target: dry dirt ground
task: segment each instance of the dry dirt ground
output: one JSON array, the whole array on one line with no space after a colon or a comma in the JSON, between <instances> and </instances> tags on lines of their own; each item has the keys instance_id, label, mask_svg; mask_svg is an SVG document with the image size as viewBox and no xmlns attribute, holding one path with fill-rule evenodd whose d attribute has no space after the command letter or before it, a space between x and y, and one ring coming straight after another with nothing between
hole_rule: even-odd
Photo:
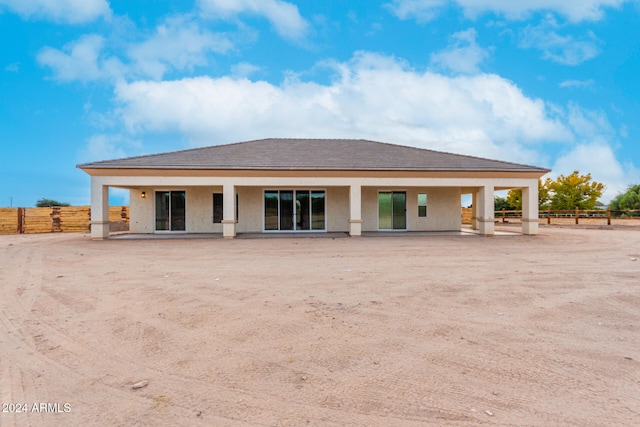
<instances>
[{"instance_id":1,"label":"dry dirt ground","mask_svg":"<svg viewBox=\"0 0 640 427\"><path fill-rule=\"evenodd\" d=\"M94 242L85 234L0 236L0 393L2 426L164 426L316 425L321 426L431 425L574 426L636 425L640 424L640 229L588 230L542 227L540 236L431 236L281 239L117 240ZM133 389L132 385L146 380L146 386Z\"/></svg>"}]
</instances>

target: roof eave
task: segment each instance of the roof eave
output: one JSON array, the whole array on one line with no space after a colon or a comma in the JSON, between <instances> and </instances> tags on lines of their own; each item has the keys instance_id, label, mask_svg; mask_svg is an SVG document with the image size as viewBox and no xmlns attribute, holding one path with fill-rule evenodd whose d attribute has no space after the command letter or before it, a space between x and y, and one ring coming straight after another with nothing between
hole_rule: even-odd
<instances>
[{"instance_id":1,"label":"roof eave","mask_svg":"<svg viewBox=\"0 0 640 427\"><path fill-rule=\"evenodd\" d=\"M127 166L85 164L75 166L83 170L97 170L106 169L129 170L181 170L214 171L237 171L241 170L256 171L354 171L373 172L377 171L414 172L491 172L538 173L545 174L551 172L551 169L541 168L506 168L502 169L496 168L413 168L409 167L401 168L364 168L354 167L350 168L328 167L268 167L244 166L230 167L230 166L218 167L175 166L175 165L160 166L156 165L152 166L139 165L133 166Z\"/></svg>"}]
</instances>

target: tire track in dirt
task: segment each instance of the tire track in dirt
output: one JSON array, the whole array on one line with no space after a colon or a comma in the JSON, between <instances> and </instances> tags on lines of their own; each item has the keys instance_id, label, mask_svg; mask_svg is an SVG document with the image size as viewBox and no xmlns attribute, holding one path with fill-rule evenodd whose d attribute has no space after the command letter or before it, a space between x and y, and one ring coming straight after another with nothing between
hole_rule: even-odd
<instances>
[{"instance_id":1,"label":"tire track in dirt","mask_svg":"<svg viewBox=\"0 0 640 427\"><path fill-rule=\"evenodd\" d=\"M4 260L21 272L18 282L14 285L3 281L1 288L2 302L0 309L0 327L4 330L2 344L3 351L0 360L2 391L2 402L26 404L27 413L9 413L10 420L2 420L9 425L32 425L37 426L46 425L45 413L32 410L34 404L49 402L50 396L40 373L49 363L46 359L39 356L35 344L39 335L30 334L30 326L39 324L38 319L33 319L29 310L35 301L42 270L42 256L29 247L15 246L8 251L10 255ZM69 371L58 365L54 369L63 370L67 375ZM8 414L3 413L1 420Z\"/></svg>"},{"instance_id":2,"label":"tire track in dirt","mask_svg":"<svg viewBox=\"0 0 640 427\"><path fill-rule=\"evenodd\" d=\"M190 255L205 246L227 258L219 248L227 242L144 242L131 248L121 242L105 242L89 268L80 269L91 280L85 285L70 274L72 267L41 272L37 292L30 292L29 283L13 283L11 304L24 304L6 309L4 297L0 304L6 315L0 326L30 341L35 357L29 356L29 345L14 353L44 368L43 377L22 381L13 388L35 389L46 400L61 395L60 384L66 383L69 395L77 395L73 414L43 419L44 425L80 424L105 425L164 425L178 418L183 424L204 425L418 425L442 423L449 425L489 424L510 425L595 425L607 420L617 426L633 419L635 361L617 362L597 354L595 344L582 355L583 343L571 341L561 320L569 297L550 287L542 289L525 280L527 299L515 293L501 301L502 287L486 285L497 276L490 274L469 285L459 275L442 282L443 294L423 279L417 259L403 264L416 270L362 282L354 266L349 274L330 274L321 270L308 284L309 291L298 283L275 283L265 266L271 262L257 260L250 280L239 275L222 286L214 282L210 267L199 273L182 271L173 259L166 268L159 256L166 251L183 254L179 261L187 263ZM120 268L101 263L120 262L123 250L145 253L146 272L132 270L132 278L120 273ZM541 302L536 293L562 297L543 317L533 319L527 306ZM73 368L53 389L42 388L59 372ZM55 245L60 258L78 251L69 244ZM606 322L614 319L615 306L599 306ZM268 275L269 290L245 281L254 280L261 275ZM619 316L635 323L628 315L637 302L631 298ZM408 258L416 243L432 242L404 239ZM509 306L514 316L497 316L500 304ZM131 384L145 378L150 384L144 388L132 391ZM91 407L118 408L118 412L92 413ZM528 321L534 319L539 336L529 334ZM597 331L590 335L600 345L608 343ZM588 289L574 287L573 291L587 296ZM617 377L626 364L629 376ZM430 268L445 274L435 261ZM157 268L172 273L166 280ZM198 255L203 265L211 261L203 255ZM493 411L495 419L484 414L485 408ZM515 313L520 303L526 315ZM297 266L302 270L316 259ZM609 412L597 412L609 404ZM305 300L313 292L315 300Z\"/></svg>"}]
</instances>

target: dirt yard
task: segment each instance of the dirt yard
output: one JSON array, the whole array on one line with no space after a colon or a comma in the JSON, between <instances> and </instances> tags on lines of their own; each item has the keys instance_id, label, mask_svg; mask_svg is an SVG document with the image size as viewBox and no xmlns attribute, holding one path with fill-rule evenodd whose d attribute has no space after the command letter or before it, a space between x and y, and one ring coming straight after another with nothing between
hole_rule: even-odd
<instances>
[{"instance_id":1,"label":"dirt yard","mask_svg":"<svg viewBox=\"0 0 640 427\"><path fill-rule=\"evenodd\" d=\"M540 236L433 236L279 239L116 240L95 242L83 234L60 234L0 236L0 424L4 426L129 426L138 425L233 426L256 425L375 426L380 425L627 426L640 424L640 229L585 230L542 227Z\"/></svg>"}]
</instances>

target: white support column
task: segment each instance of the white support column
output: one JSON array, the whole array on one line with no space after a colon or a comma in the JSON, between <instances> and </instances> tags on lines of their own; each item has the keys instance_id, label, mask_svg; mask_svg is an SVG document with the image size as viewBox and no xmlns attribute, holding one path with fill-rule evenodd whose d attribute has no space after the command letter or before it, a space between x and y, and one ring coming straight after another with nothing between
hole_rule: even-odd
<instances>
[{"instance_id":1,"label":"white support column","mask_svg":"<svg viewBox=\"0 0 640 427\"><path fill-rule=\"evenodd\" d=\"M109 202L108 191L109 187L104 185L99 177L91 177L91 220L90 224L91 228L91 237L95 240L102 240L109 237Z\"/></svg>"},{"instance_id":2,"label":"white support column","mask_svg":"<svg viewBox=\"0 0 640 427\"><path fill-rule=\"evenodd\" d=\"M236 235L236 229L235 194L235 186L232 184L223 184L223 218L222 222L223 226L223 237L228 238L234 238Z\"/></svg>"},{"instance_id":3,"label":"white support column","mask_svg":"<svg viewBox=\"0 0 640 427\"><path fill-rule=\"evenodd\" d=\"M472 194L472 211L471 226L472 230L476 230L479 228L478 221L479 212L478 199L478 193L479 192L475 191Z\"/></svg>"},{"instance_id":4,"label":"white support column","mask_svg":"<svg viewBox=\"0 0 640 427\"><path fill-rule=\"evenodd\" d=\"M537 180L531 186L522 188L522 233L526 235L534 235L538 234L539 219L538 196L538 184Z\"/></svg>"},{"instance_id":5,"label":"white support column","mask_svg":"<svg viewBox=\"0 0 640 427\"><path fill-rule=\"evenodd\" d=\"M478 216L479 230L480 235L494 236L494 211L495 207L494 186L492 185L487 185L480 187L479 196L479 218Z\"/></svg>"},{"instance_id":6,"label":"white support column","mask_svg":"<svg viewBox=\"0 0 640 427\"><path fill-rule=\"evenodd\" d=\"M362 227L361 206L361 184L352 184L350 187L350 221L349 219L350 227L349 234L353 237L357 236L361 236Z\"/></svg>"}]
</instances>

